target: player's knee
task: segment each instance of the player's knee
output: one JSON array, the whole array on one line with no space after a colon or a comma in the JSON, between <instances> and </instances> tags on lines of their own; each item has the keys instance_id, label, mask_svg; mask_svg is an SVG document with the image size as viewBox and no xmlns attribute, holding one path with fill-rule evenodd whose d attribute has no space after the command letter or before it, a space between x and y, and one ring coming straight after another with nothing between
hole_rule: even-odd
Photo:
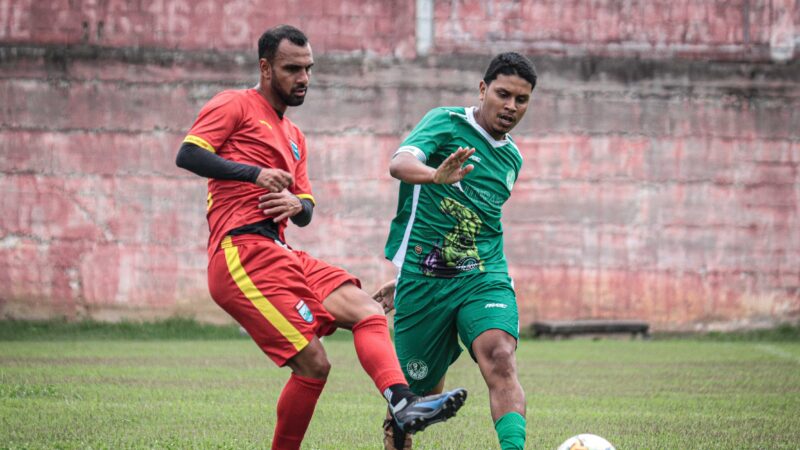
<instances>
[{"instance_id":1,"label":"player's knee","mask_svg":"<svg viewBox=\"0 0 800 450\"><path fill-rule=\"evenodd\" d=\"M365 316L380 315L385 315L383 308L379 303L368 297L368 302L366 302L364 306L365 310Z\"/></svg>"},{"instance_id":2,"label":"player's knee","mask_svg":"<svg viewBox=\"0 0 800 450\"><path fill-rule=\"evenodd\" d=\"M383 307L364 291L359 290L352 296L351 301L355 312L354 323L355 323L367 317L375 315L385 315Z\"/></svg>"},{"instance_id":3,"label":"player's knee","mask_svg":"<svg viewBox=\"0 0 800 450\"><path fill-rule=\"evenodd\" d=\"M319 379L326 379L331 369L331 365L321 344L315 340L294 357L290 360L288 364L295 373L302 376Z\"/></svg>"},{"instance_id":4,"label":"player's knee","mask_svg":"<svg viewBox=\"0 0 800 450\"><path fill-rule=\"evenodd\" d=\"M331 369L331 365L324 353L322 353L312 358L309 359L302 369L305 373L300 375L318 379L327 379L329 373Z\"/></svg>"},{"instance_id":5,"label":"player's knee","mask_svg":"<svg viewBox=\"0 0 800 450\"><path fill-rule=\"evenodd\" d=\"M508 348L504 346L499 346L490 350L487 360L489 366L489 370L495 377L502 378L507 378L515 376L516 371L515 354L513 348Z\"/></svg>"},{"instance_id":6,"label":"player's knee","mask_svg":"<svg viewBox=\"0 0 800 450\"><path fill-rule=\"evenodd\" d=\"M323 379L327 379L331 369L331 365L327 358L323 358L314 365L313 368L315 375L313 378Z\"/></svg>"}]
</instances>

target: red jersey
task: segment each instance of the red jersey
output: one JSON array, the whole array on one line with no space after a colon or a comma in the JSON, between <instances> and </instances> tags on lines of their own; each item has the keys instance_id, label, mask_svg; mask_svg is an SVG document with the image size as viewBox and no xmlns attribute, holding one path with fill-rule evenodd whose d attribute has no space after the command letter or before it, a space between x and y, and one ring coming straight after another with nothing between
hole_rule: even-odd
<instances>
[{"instance_id":1,"label":"red jersey","mask_svg":"<svg viewBox=\"0 0 800 450\"><path fill-rule=\"evenodd\" d=\"M201 147L231 161L267 168L281 169L291 174L294 181L288 190L299 197L314 201L306 170L307 154L304 134L286 117L281 118L264 97L254 89L241 90L226 90L213 97L202 109L184 141ZM264 220L266 216L258 208L258 197L269 191L249 182L208 179L207 217L210 233L208 248L210 256L218 248L226 233L235 228ZM280 239L285 242L284 231L287 224L285 219L278 226Z\"/></svg>"}]
</instances>

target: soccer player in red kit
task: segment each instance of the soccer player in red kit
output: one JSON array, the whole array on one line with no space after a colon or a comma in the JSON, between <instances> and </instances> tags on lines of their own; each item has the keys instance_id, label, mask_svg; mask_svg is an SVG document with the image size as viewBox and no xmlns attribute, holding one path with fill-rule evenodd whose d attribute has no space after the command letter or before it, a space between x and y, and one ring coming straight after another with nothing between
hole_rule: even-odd
<instances>
[{"instance_id":1,"label":"soccer player in red kit","mask_svg":"<svg viewBox=\"0 0 800 450\"><path fill-rule=\"evenodd\" d=\"M260 83L253 89L221 91L203 107L178 152L176 165L208 179L207 217L210 229L208 283L212 298L244 328L265 354L279 366L287 366L293 371L277 402L277 422L271 448L298 450L331 367L319 337L330 334L338 327L352 329L356 351L362 366L389 403L392 418L400 428L412 433L453 416L467 396L463 389L425 397L416 396L408 388L391 341L382 307L360 288L359 280L344 270L288 246L283 235L289 220L300 227L310 223L315 203L306 170L307 150L304 134L284 115L287 107L302 105L307 91L313 59L307 37L295 27L284 25L267 30L259 40Z\"/></svg>"}]
</instances>

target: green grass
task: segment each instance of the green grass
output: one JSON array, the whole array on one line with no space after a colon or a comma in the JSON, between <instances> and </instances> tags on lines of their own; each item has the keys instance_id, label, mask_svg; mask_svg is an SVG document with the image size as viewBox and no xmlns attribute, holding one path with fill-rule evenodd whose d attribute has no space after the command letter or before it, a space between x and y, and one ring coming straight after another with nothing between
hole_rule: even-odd
<instances>
[{"instance_id":1,"label":"green grass","mask_svg":"<svg viewBox=\"0 0 800 450\"><path fill-rule=\"evenodd\" d=\"M239 327L235 325L219 325L203 324L188 318L175 317L155 322L137 322L125 321L116 323L100 322L89 320L74 322L58 319L42 321L20 321L12 320L0 321L0 341L61 340L90 340L94 339L111 340L171 340L176 339L183 340L190 339L207 340L230 339L250 339L239 331Z\"/></svg>"},{"instance_id":2,"label":"green grass","mask_svg":"<svg viewBox=\"0 0 800 450\"><path fill-rule=\"evenodd\" d=\"M57 326L11 340L0 330L0 448L268 448L274 424L274 405L289 371L275 368L249 339L241 339L235 326L227 337L180 339L169 333L155 339L162 331L114 333L67 332ZM518 353L519 376L528 396L528 449L553 449L568 436L589 431L607 438L620 449L797 449L800 444L800 342L751 340L716 341L683 339L641 341L576 339L559 341L521 341ZM336 333L342 337L324 341L334 368L307 435L304 449L381 449L381 424L386 407L371 381L361 371L346 332ZM458 417L415 436L415 449L498 449L488 410L488 395L476 366L464 355L449 372L449 386L466 386L471 395Z\"/></svg>"}]
</instances>

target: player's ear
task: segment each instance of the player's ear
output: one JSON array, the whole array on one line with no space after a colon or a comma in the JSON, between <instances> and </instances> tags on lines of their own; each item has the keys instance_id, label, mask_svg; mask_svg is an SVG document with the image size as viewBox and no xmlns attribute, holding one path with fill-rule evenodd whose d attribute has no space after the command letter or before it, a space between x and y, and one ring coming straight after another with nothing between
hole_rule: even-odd
<instances>
[{"instance_id":1,"label":"player's ear","mask_svg":"<svg viewBox=\"0 0 800 450\"><path fill-rule=\"evenodd\" d=\"M480 102L483 102L486 92L487 86L483 79L481 80L479 84L479 93L480 91L479 98Z\"/></svg>"},{"instance_id":2,"label":"player's ear","mask_svg":"<svg viewBox=\"0 0 800 450\"><path fill-rule=\"evenodd\" d=\"M267 80L270 80L271 78L272 73L272 69L271 65L266 58L261 58L259 60L261 76Z\"/></svg>"}]
</instances>

